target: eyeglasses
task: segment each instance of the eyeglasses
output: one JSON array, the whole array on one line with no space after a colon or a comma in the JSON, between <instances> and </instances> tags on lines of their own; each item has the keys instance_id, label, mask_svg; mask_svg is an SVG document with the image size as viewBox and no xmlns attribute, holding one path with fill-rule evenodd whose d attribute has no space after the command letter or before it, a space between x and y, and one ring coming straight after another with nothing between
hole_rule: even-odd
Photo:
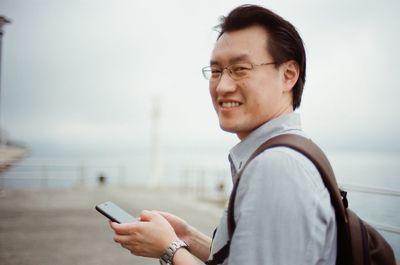
<instances>
[{"instance_id":1,"label":"eyeglasses","mask_svg":"<svg viewBox=\"0 0 400 265\"><path fill-rule=\"evenodd\" d=\"M277 64L274 62L270 62L268 63L257 64L245 63L241 63L233 64L224 68L223 68L216 66L207 66L203 68L202 67L202 71L204 78L213 82L218 81L220 80L223 74L224 70L227 70L230 77L234 80L240 80L248 77L249 76L251 71L257 66L263 66Z\"/></svg>"}]
</instances>

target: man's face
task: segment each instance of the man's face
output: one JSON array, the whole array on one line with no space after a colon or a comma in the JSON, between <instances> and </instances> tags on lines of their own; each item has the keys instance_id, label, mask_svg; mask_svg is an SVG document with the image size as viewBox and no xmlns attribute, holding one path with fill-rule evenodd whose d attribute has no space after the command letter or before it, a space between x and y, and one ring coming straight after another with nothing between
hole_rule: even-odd
<instances>
[{"instance_id":1,"label":"man's face","mask_svg":"<svg viewBox=\"0 0 400 265\"><path fill-rule=\"evenodd\" d=\"M210 93L212 98L213 104L219 118L219 122L222 129L229 132L236 133L240 139L243 139L254 130L264 123L285 113L293 111L291 99L291 95L287 89L287 80L285 80L285 63L278 67L274 64L270 65L255 66L246 78L238 80L233 80L225 69L219 81L210 81ZM260 64L273 62L273 57L266 51L268 36L265 30L259 26L253 26L241 30L224 33L217 41L212 53L211 60L211 65L221 69L233 64L242 63Z\"/></svg>"}]
</instances>

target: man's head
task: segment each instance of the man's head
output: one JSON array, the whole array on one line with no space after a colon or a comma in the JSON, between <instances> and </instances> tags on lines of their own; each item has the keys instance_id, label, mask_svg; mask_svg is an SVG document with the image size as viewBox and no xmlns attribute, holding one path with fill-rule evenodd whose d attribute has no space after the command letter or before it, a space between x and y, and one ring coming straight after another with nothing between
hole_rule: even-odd
<instances>
[{"instance_id":1,"label":"man's head","mask_svg":"<svg viewBox=\"0 0 400 265\"><path fill-rule=\"evenodd\" d=\"M242 139L259 126L272 119L292 111L300 105L301 97L304 84L306 63L304 47L300 36L291 24L279 16L267 9L252 5L244 5L233 10L227 17L223 17L219 26L221 30L211 56L210 67L203 69L203 73L210 79L210 91L215 109L219 117L221 127L227 131L234 132Z\"/></svg>"}]
</instances>

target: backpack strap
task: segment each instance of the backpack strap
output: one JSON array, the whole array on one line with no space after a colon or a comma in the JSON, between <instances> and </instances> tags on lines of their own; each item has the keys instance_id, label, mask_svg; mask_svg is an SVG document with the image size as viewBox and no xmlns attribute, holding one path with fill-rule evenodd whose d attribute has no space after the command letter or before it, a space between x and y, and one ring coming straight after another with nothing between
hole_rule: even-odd
<instances>
[{"instance_id":1,"label":"backpack strap","mask_svg":"<svg viewBox=\"0 0 400 265\"><path fill-rule=\"evenodd\" d=\"M234 218L234 207L237 190L240 182L241 176L248 165L252 160L267 149L277 147L287 147L299 152L305 156L314 164L322 178L324 184L330 193L331 201L336 213L336 219L338 223L338 229L346 229L347 227L348 221L345 208L346 198L342 196L337 184L332 168L327 158L321 149L313 142L309 139L299 135L293 134L282 134L268 140L258 147L246 162L242 169L237 175L237 179L233 186L229 201L227 217L229 240L227 244L219 251L214 256L212 261L214 261L214 257L218 257L219 263L207 263L210 264L221 264L229 255L230 242L231 242L236 226ZM338 238L338 257L337 264L342 264L340 257L348 255L349 248L346 246L339 245L339 242L346 242L346 240L342 238ZM349 235L348 231L339 232L338 235Z\"/></svg>"},{"instance_id":2,"label":"backpack strap","mask_svg":"<svg viewBox=\"0 0 400 265\"><path fill-rule=\"evenodd\" d=\"M241 176L245 169L252 160L267 149L277 147L287 147L296 150L308 158L316 167L324 183L330 194L332 204L334 207L337 215L337 220L344 220L347 224L347 217L344 206L342 201L342 197L335 178L334 173L330 164L324 153L322 151L316 144L309 139L299 135L293 134L283 134L272 138L263 143L249 158L242 169L238 174L237 180L233 187L230 198L228 208L228 225L229 237L232 238L236 225L234 219L234 206L237 189L241 178Z\"/></svg>"},{"instance_id":3,"label":"backpack strap","mask_svg":"<svg viewBox=\"0 0 400 265\"><path fill-rule=\"evenodd\" d=\"M222 264L227 257L229 256L230 244L230 240L229 240L224 247L223 247L217 252L213 255L212 260L206 261L205 264L208 265L215 265Z\"/></svg>"}]
</instances>

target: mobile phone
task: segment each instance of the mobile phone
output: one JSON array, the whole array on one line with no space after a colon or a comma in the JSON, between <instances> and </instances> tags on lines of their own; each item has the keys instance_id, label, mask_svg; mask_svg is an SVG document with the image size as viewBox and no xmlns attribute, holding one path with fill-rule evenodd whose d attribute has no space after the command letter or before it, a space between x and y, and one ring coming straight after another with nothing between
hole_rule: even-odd
<instances>
[{"instance_id":1,"label":"mobile phone","mask_svg":"<svg viewBox=\"0 0 400 265\"><path fill-rule=\"evenodd\" d=\"M112 202L108 201L103 203L96 205L95 209L108 218L112 221L115 222L122 224L120 223L130 223L135 222L138 220L137 219L121 208Z\"/></svg>"}]
</instances>

